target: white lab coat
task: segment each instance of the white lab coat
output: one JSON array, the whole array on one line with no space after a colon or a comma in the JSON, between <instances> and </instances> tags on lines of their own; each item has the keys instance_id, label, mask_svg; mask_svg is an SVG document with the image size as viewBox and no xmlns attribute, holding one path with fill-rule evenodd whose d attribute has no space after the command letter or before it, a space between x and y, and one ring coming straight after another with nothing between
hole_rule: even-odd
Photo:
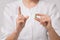
<instances>
[{"instance_id":1,"label":"white lab coat","mask_svg":"<svg viewBox=\"0 0 60 40\"><path fill-rule=\"evenodd\" d=\"M38 21L34 20L34 19L36 13L45 14L49 15L51 18L52 23L53 27L59 36L60 34L60 13L59 15L57 8L56 10L56 5L55 4L51 4L47 2L43 1L39 1L39 3L34 7L30 9L29 9L23 5L25 4L22 3L22 0L19 1L18 1L11 3L7 4L6 8L5 6L4 14L3 27L1 29L1 33L2 31L0 39L3 40L5 40L8 35L9 35L15 30L16 26L16 20L18 12L18 8L20 5L21 9L21 13L25 16L29 16L29 18L26 23L25 26L21 32L19 36L18 40L48 40L48 37L47 30L45 29L46 28L42 26Z\"/></svg>"}]
</instances>

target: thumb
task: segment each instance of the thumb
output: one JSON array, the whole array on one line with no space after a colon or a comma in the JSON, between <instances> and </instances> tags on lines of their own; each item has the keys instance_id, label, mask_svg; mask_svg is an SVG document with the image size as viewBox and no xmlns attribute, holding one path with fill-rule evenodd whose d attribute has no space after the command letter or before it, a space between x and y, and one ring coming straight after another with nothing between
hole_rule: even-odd
<instances>
[{"instance_id":1,"label":"thumb","mask_svg":"<svg viewBox=\"0 0 60 40\"><path fill-rule=\"evenodd\" d=\"M25 19L26 20L30 17L28 16L26 16Z\"/></svg>"}]
</instances>

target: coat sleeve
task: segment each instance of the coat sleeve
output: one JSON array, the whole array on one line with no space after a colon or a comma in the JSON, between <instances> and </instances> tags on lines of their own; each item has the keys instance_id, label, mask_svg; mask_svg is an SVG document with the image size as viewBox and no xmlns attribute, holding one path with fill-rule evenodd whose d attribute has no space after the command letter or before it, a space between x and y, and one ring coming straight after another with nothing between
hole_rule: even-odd
<instances>
[{"instance_id":1,"label":"coat sleeve","mask_svg":"<svg viewBox=\"0 0 60 40\"><path fill-rule=\"evenodd\" d=\"M52 25L57 34L60 36L60 16L59 9L58 11L55 4L52 4L49 9L49 15L51 18Z\"/></svg>"},{"instance_id":2,"label":"coat sleeve","mask_svg":"<svg viewBox=\"0 0 60 40\"><path fill-rule=\"evenodd\" d=\"M13 20L11 14L12 13L13 13L11 8L10 7L12 6L7 5L4 10L3 15L3 25L1 29L1 33L0 40L5 40L7 36L10 36L8 35L12 33L10 32L12 32L14 27L13 26Z\"/></svg>"}]
</instances>

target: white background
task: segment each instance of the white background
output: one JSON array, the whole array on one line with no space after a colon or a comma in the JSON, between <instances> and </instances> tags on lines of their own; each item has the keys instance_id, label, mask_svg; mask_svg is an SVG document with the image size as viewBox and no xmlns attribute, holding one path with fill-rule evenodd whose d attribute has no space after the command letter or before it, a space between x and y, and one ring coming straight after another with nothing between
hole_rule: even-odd
<instances>
[{"instance_id":1,"label":"white background","mask_svg":"<svg viewBox=\"0 0 60 40\"><path fill-rule=\"evenodd\" d=\"M5 6L7 3L13 2L13 1L16 1L16 0L0 0L0 28L2 26L2 18L3 18L3 15L2 14L3 14L3 10ZM48 2L53 2L56 3L58 9L60 13L60 0L46 0L46 1L48 1ZM44 1L45 1L45 0Z\"/></svg>"}]
</instances>

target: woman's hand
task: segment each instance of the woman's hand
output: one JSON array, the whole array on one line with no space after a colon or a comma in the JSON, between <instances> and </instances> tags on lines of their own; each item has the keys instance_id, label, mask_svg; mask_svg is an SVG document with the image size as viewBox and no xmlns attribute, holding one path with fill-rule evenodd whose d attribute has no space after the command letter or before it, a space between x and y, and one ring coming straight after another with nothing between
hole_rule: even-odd
<instances>
[{"instance_id":1,"label":"woman's hand","mask_svg":"<svg viewBox=\"0 0 60 40\"><path fill-rule=\"evenodd\" d=\"M21 13L21 8L19 6L18 11L18 16L16 22L17 30L21 30L24 26L26 22L26 21L28 18L28 16L24 17Z\"/></svg>"},{"instance_id":2,"label":"woman's hand","mask_svg":"<svg viewBox=\"0 0 60 40\"><path fill-rule=\"evenodd\" d=\"M21 10L19 6L18 11L18 16L16 22L16 30L12 32L13 33L9 35L6 39L7 40L17 40L19 36L20 32L24 26L26 22L26 20L29 18L27 17L29 16L25 17L21 14Z\"/></svg>"},{"instance_id":3,"label":"woman's hand","mask_svg":"<svg viewBox=\"0 0 60 40\"><path fill-rule=\"evenodd\" d=\"M52 25L51 24L51 20L49 16L44 14L37 14L34 16L36 16L35 20L39 21L41 25L42 24L44 27L45 25L45 28L49 29ZM36 17L39 16L41 18Z\"/></svg>"}]
</instances>

